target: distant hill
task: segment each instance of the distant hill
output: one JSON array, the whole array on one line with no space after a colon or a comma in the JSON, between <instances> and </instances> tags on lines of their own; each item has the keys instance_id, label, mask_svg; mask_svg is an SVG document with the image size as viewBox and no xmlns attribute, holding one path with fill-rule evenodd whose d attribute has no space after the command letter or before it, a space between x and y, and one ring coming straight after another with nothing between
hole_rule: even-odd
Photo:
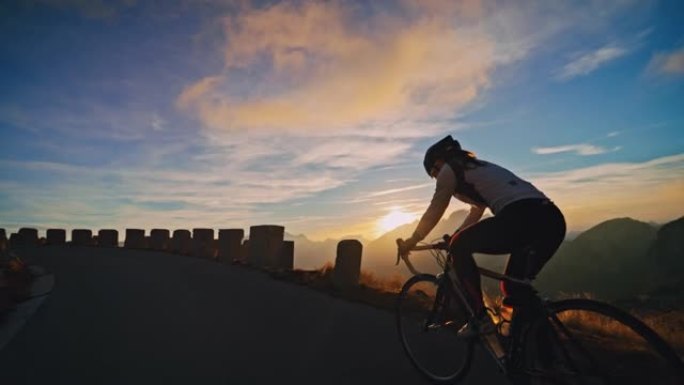
<instances>
[{"instance_id":1,"label":"distant hill","mask_svg":"<svg viewBox=\"0 0 684 385\"><path fill-rule=\"evenodd\" d=\"M621 218L604 222L584 232L571 241L566 241L552 259L541 272L537 281L537 288L549 294L557 294L561 292L576 292L591 293L598 298L609 300L628 298L653 292L681 277L681 273L673 274L672 268L676 265L682 266L681 246L684 241L684 227L681 219L667 224L658 230L650 224L627 218Z\"/></svg>"},{"instance_id":2,"label":"distant hill","mask_svg":"<svg viewBox=\"0 0 684 385\"><path fill-rule=\"evenodd\" d=\"M684 217L666 224L659 228L656 238L648 254L647 260L653 265L654 270L648 278L649 282L657 283L654 290L649 294L659 297L679 297L684 303Z\"/></svg>"},{"instance_id":3,"label":"distant hill","mask_svg":"<svg viewBox=\"0 0 684 385\"><path fill-rule=\"evenodd\" d=\"M326 262L334 263L336 255L336 250L339 240L333 239L328 239L324 241L314 241L310 240L304 235L294 235L285 233L285 240L295 241L295 268L300 269L312 270L322 267Z\"/></svg>"},{"instance_id":4,"label":"distant hill","mask_svg":"<svg viewBox=\"0 0 684 385\"><path fill-rule=\"evenodd\" d=\"M649 260L658 267L658 274L661 279L665 279L669 275L675 276L677 281L684 279L684 217L664 225L658 230L656 239L649 253Z\"/></svg>"}]
</instances>

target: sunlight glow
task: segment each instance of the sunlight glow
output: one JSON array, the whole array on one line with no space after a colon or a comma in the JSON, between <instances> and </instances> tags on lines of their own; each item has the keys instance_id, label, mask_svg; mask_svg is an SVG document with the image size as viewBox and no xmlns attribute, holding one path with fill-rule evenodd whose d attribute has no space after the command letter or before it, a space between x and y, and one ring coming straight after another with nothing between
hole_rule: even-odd
<instances>
[{"instance_id":1,"label":"sunlight glow","mask_svg":"<svg viewBox=\"0 0 684 385\"><path fill-rule=\"evenodd\" d=\"M389 231L399 226L412 222L416 219L416 214L408 213L397 207L393 207L388 213L377 222L377 228L379 233L384 233Z\"/></svg>"}]
</instances>

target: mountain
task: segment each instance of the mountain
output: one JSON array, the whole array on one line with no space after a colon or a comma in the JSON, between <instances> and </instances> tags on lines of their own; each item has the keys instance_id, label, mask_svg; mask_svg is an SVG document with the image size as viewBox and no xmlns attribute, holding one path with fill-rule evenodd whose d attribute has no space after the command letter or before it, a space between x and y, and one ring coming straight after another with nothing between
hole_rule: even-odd
<instances>
[{"instance_id":1,"label":"mountain","mask_svg":"<svg viewBox=\"0 0 684 385\"><path fill-rule=\"evenodd\" d=\"M650 282L657 282L662 288L674 286L684 288L684 217L666 224L659 228L656 238L652 245L647 258L649 263L653 265L654 270L649 277ZM684 293L684 289L680 292Z\"/></svg>"},{"instance_id":2,"label":"mountain","mask_svg":"<svg viewBox=\"0 0 684 385\"><path fill-rule=\"evenodd\" d=\"M542 291L551 294L557 294L562 292L591 293L598 298L609 300L630 297L640 294L652 289L652 284L644 278L654 273L654 265L647 256L656 239L656 229L649 224L628 218L620 218L604 222L584 232L571 241L564 242L553 258L548 262L539 275L536 286Z\"/></svg>"},{"instance_id":3,"label":"mountain","mask_svg":"<svg viewBox=\"0 0 684 385\"><path fill-rule=\"evenodd\" d=\"M294 241L295 255L295 268L309 270L317 269L329 262L334 264L337 246L340 240L328 239L324 241L314 241L310 240L304 235L293 235L285 232L284 240Z\"/></svg>"}]
</instances>

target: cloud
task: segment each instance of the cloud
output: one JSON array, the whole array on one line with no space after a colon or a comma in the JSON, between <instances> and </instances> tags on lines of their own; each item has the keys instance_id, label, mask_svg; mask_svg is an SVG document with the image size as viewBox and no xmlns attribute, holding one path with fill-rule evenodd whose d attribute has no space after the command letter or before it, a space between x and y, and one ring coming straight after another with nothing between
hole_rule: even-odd
<instances>
[{"instance_id":1,"label":"cloud","mask_svg":"<svg viewBox=\"0 0 684 385\"><path fill-rule=\"evenodd\" d=\"M205 125L213 129L234 131L242 129L288 131L318 130L331 131L381 124L385 125L405 120L450 115L476 98L489 84L489 74L494 64L492 40L471 20L461 23L457 12L462 6L448 2L432 2L428 5L411 4L411 14L382 8L366 20L362 9L337 2L282 2L264 9L253 9L226 19L225 72L198 80L186 88L176 100L179 107L198 116Z\"/></svg>"},{"instance_id":2,"label":"cloud","mask_svg":"<svg viewBox=\"0 0 684 385\"><path fill-rule=\"evenodd\" d=\"M611 62L625 55L630 51L627 48L618 46L613 44L609 44L590 52L586 52L578 55L575 59L566 64L556 73L555 78L562 81L569 80L573 78L586 75Z\"/></svg>"},{"instance_id":3,"label":"cloud","mask_svg":"<svg viewBox=\"0 0 684 385\"><path fill-rule=\"evenodd\" d=\"M561 172L548 173L526 176L529 180L539 187L552 199L557 202L566 215L566 218L571 228L584 228L595 225L602 220L628 216L643 220L665 221L682 216L684 207L684 197L681 193L684 188L684 153L670 156L658 158L639 163L610 163Z\"/></svg>"},{"instance_id":4,"label":"cloud","mask_svg":"<svg viewBox=\"0 0 684 385\"><path fill-rule=\"evenodd\" d=\"M663 75L680 75L684 74L684 48L680 48L676 50L668 53L658 53L653 56L647 67L647 72Z\"/></svg>"},{"instance_id":5,"label":"cloud","mask_svg":"<svg viewBox=\"0 0 684 385\"><path fill-rule=\"evenodd\" d=\"M412 190L421 189L434 186L434 183L430 182L432 183L427 183L398 188L391 189L379 191L369 194L369 197L376 197L390 195Z\"/></svg>"},{"instance_id":6,"label":"cloud","mask_svg":"<svg viewBox=\"0 0 684 385\"><path fill-rule=\"evenodd\" d=\"M532 148L532 152L536 154L545 155L562 153L569 152L573 152L579 155L586 156L602 154L610 152L618 151L621 147L616 147L609 149L602 147L584 143L585 144L577 144L560 146L552 147L538 147ZM609 136L615 136L610 134L609 134Z\"/></svg>"},{"instance_id":7,"label":"cloud","mask_svg":"<svg viewBox=\"0 0 684 385\"><path fill-rule=\"evenodd\" d=\"M414 124L413 135L420 132L423 122L453 119L492 86L492 74L498 68L526 58L537 47L569 30L594 33L607 27L611 18L641 3L630 1L615 3L591 2L580 7L561 4L529 1L509 5L493 1L473 1L457 2L448 0L353 3L332 0L328 2L281 1L261 8L248 6L224 18L223 69L189 83L176 99L177 108L200 120L204 127L214 132L267 131L281 134L295 132L319 135L332 132L352 132L363 135L370 130L386 129L395 124ZM616 45L607 45L568 64L559 76L565 78L585 74L627 53L627 49Z\"/></svg>"}]
</instances>

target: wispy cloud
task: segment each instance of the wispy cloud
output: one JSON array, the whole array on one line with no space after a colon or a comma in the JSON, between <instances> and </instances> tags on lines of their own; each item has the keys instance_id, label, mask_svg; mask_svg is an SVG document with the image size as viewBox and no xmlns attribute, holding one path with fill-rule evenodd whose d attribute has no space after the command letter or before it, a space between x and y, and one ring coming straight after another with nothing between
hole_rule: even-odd
<instances>
[{"instance_id":1,"label":"wispy cloud","mask_svg":"<svg viewBox=\"0 0 684 385\"><path fill-rule=\"evenodd\" d=\"M587 75L605 65L629 53L629 50L625 47L613 44L609 44L595 50L578 54L576 58L564 65L555 75L556 80L566 81L576 77Z\"/></svg>"},{"instance_id":2,"label":"wispy cloud","mask_svg":"<svg viewBox=\"0 0 684 385\"><path fill-rule=\"evenodd\" d=\"M210 128L233 131L244 129L272 130L277 132L311 130L324 131L357 128L367 125L388 124L409 118L432 117L453 112L474 99L489 83L489 74L494 64L492 40L478 28L474 19L457 23L462 5L448 2L412 3L411 14L378 6L368 21L367 10L334 2L282 2L263 9L252 9L226 19L225 72L202 79L187 87L178 98L179 107L195 114ZM438 3L440 12L431 6Z\"/></svg>"},{"instance_id":3,"label":"wispy cloud","mask_svg":"<svg viewBox=\"0 0 684 385\"><path fill-rule=\"evenodd\" d=\"M573 152L579 155L585 156L596 155L617 151L621 149L619 146L611 148L607 148L585 143L577 144L549 147L535 147L531 149L533 153L543 155L556 154L560 153Z\"/></svg>"},{"instance_id":4,"label":"wispy cloud","mask_svg":"<svg viewBox=\"0 0 684 385\"><path fill-rule=\"evenodd\" d=\"M639 219L662 221L679 217L684 214L684 195L680 193L684 190L684 153L640 162L603 164L569 171L532 175L527 177L545 191L564 211L571 227L580 228L596 224L601 220L629 216Z\"/></svg>"},{"instance_id":5,"label":"wispy cloud","mask_svg":"<svg viewBox=\"0 0 684 385\"><path fill-rule=\"evenodd\" d=\"M670 52L663 52L655 54L652 58L647 67L647 72L662 75L680 75L684 74L684 47Z\"/></svg>"},{"instance_id":6,"label":"wispy cloud","mask_svg":"<svg viewBox=\"0 0 684 385\"><path fill-rule=\"evenodd\" d=\"M369 194L369 197L377 197L395 194L408 191L414 190L421 189L434 186L434 183L425 183L423 184L413 185L405 187L390 189L376 192Z\"/></svg>"}]
</instances>

